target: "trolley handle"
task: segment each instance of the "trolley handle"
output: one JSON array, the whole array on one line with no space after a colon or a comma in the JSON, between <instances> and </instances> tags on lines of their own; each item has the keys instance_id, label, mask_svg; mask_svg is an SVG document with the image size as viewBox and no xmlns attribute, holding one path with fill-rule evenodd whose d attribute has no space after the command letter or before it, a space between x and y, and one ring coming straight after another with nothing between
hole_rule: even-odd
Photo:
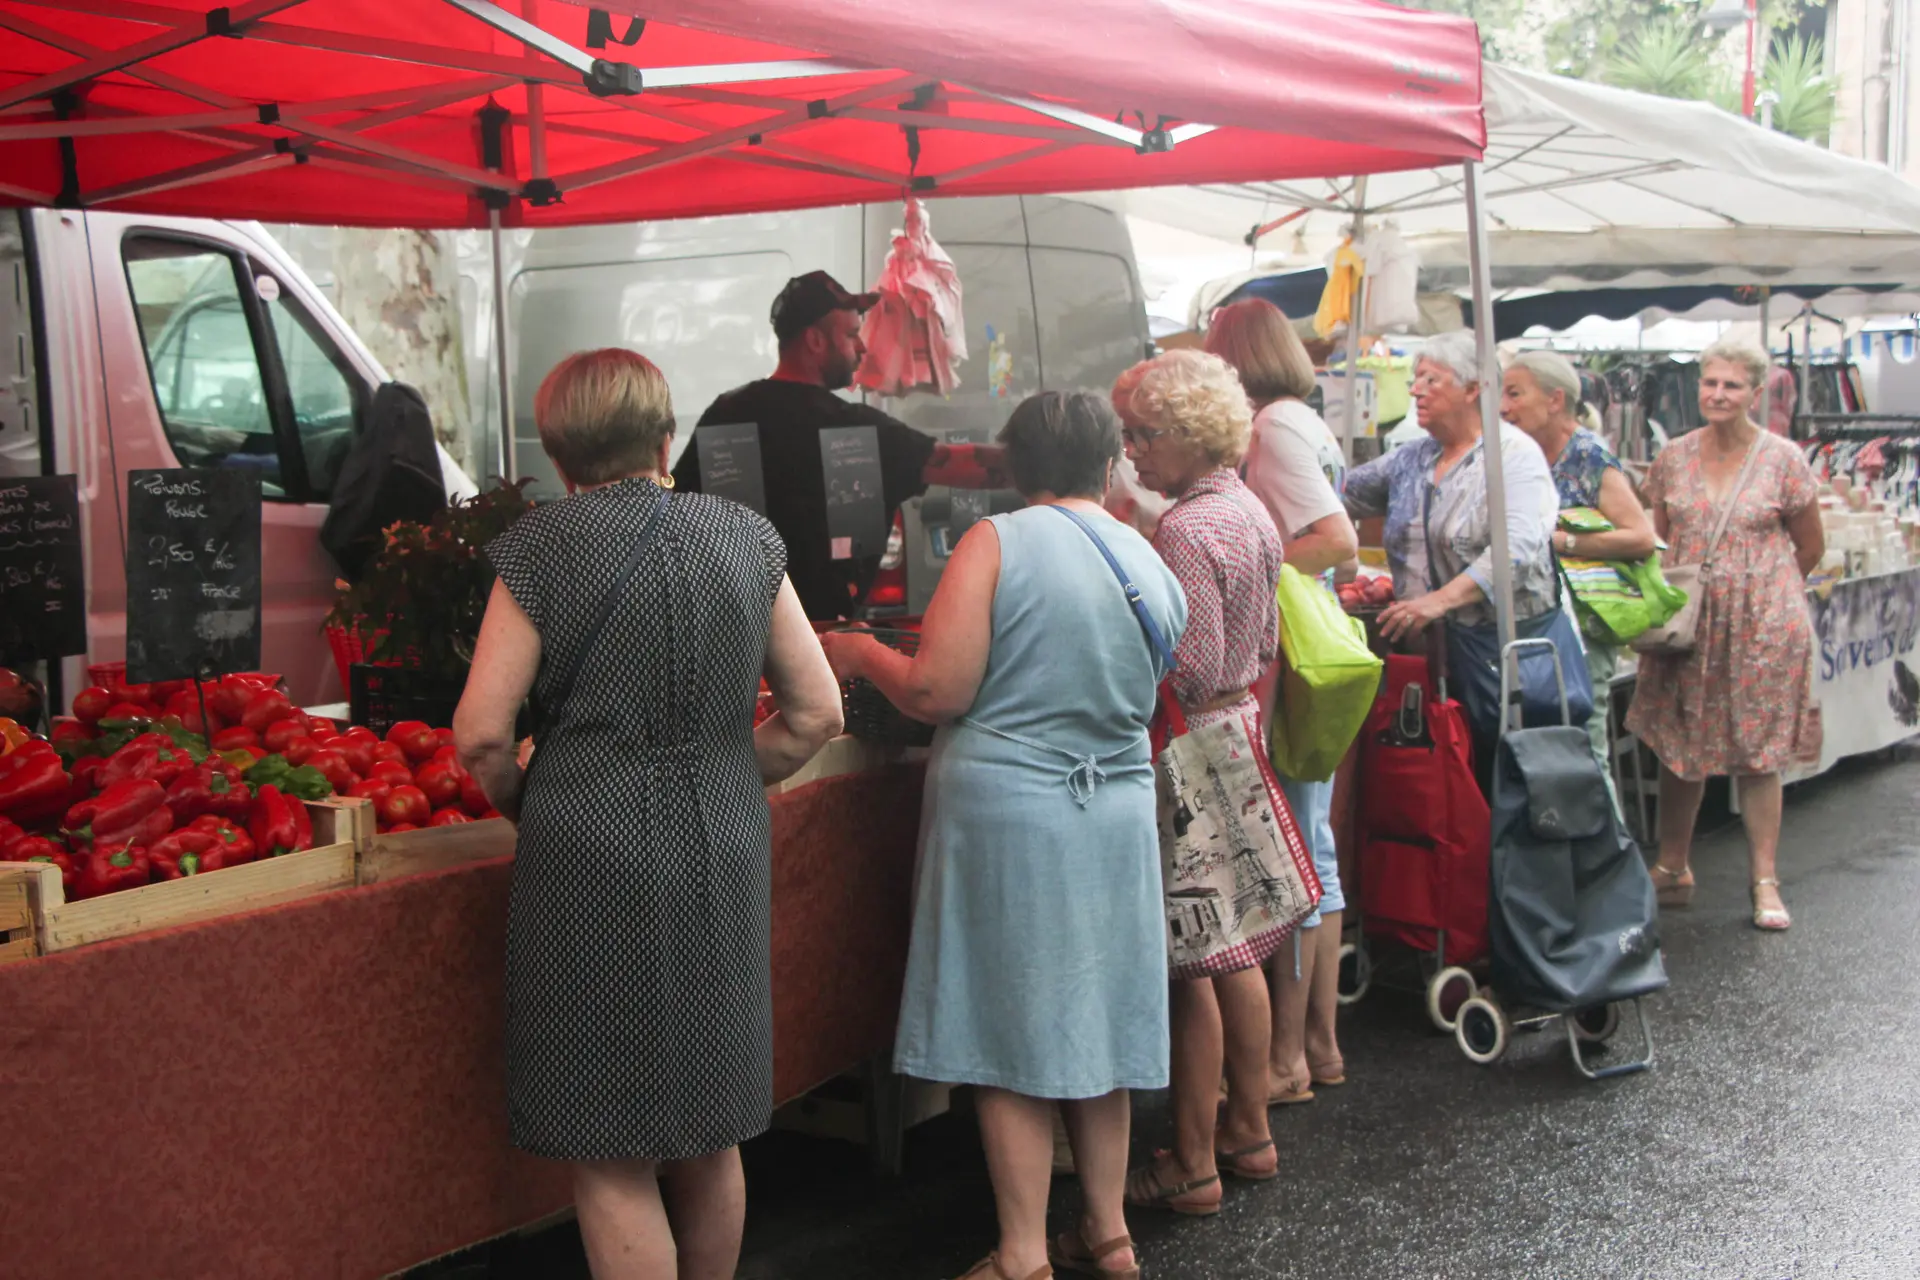
<instances>
[{"instance_id":1,"label":"trolley handle","mask_svg":"<svg viewBox=\"0 0 1920 1280\"><path fill-rule=\"evenodd\" d=\"M1500 680L1501 735L1524 726L1524 692L1520 678L1521 650L1544 649L1552 657L1563 725L1572 725L1571 710L1565 672L1558 646L1551 638L1517 638L1502 649Z\"/></svg>"}]
</instances>

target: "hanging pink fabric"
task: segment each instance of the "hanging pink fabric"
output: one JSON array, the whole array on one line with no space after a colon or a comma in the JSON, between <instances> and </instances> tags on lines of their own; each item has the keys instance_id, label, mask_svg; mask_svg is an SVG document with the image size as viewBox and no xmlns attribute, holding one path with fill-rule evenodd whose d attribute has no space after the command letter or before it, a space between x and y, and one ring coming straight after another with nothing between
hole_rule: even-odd
<instances>
[{"instance_id":1,"label":"hanging pink fabric","mask_svg":"<svg viewBox=\"0 0 1920 1280\"><path fill-rule=\"evenodd\" d=\"M919 200L909 198L905 207L905 230L895 234L887 262L875 289L881 301L867 313L861 334L868 352L854 379L860 386L883 395L898 396L922 388L948 396L958 383L958 366L967 356L962 305L962 288L951 259L931 237L927 212Z\"/></svg>"}]
</instances>

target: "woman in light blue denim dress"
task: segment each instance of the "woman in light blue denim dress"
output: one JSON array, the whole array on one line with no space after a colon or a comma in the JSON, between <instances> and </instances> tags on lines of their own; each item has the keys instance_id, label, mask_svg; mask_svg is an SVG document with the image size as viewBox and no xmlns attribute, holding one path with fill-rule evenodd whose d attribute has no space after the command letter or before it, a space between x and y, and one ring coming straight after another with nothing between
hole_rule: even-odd
<instances>
[{"instance_id":1,"label":"woman in light blue denim dress","mask_svg":"<svg viewBox=\"0 0 1920 1280\"><path fill-rule=\"evenodd\" d=\"M1185 627L1188 605L1177 581L1145 539L1100 509L1112 465L1121 452L1120 422L1101 397L1045 393L1018 407L1001 436L1016 485L1033 505L980 523L962 539L927 614L917 657L910 659L855 633L822 637L837 675L868 678L907 714L939 724L925 784L912 935L896 1045L896 1069L913 1077L978 1086L976 1103L1000 1216L999 1249L967 1274L975 1280L1023 1280L1046 1269L1134 1275L1123 1206L1132 1090L1164 1088L1170 1068L1167 939L1149 728L1167 662ZM1078 1228L1048 1242L1045 1216L1054 1155L1051 1099L1060 1101L1086 1203ZM1135 584L1164 652L1129 605L1120 575Z\"/></svg>"}]
</instances>

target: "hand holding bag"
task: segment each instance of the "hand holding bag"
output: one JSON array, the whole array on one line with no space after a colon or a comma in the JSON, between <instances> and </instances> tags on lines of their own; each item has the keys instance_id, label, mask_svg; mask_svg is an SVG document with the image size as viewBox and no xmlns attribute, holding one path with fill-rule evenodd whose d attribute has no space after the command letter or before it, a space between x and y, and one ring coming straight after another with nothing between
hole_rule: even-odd
<instances>
[{"instance_id":1,"label":"hand holding bag","mask_svg":"<svg viewBox=\"0 0 1920 1280\"><path fill-rule=\"evenodd\" d=\"M1706 580L1715 553L1727 529L1763 444L1764 431L1754 439L1725 503L1698 566L1669 566L1663 571L1668 587L1684 592L1688 600L1663 624L1651 627L1633 640L1632 649L1641 654L1685 655L1692 652L1695 646L1703 603Z\"/></svg>"}]
</instances>

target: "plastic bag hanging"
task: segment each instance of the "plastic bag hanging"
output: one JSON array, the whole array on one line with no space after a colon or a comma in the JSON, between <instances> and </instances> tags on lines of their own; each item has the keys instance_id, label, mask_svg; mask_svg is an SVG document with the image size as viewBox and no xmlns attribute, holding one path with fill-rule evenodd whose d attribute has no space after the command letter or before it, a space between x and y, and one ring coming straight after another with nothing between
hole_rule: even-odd
<instances>
[{"instance_id":1,"label":"plastic bag hanging","mask_svg":"<svg viewBox=\"0 0 1920 1280\"><path fill-rule=\"evenodd\" d=\"M1390 222L1368 232L1363 245L1367 282L1363 328L1369 333L1408 332L1416 330L1420 322L1418 291L1419 258Z\"/></svg>"},{"instance_id":2,"label":"plastic bag hanging","mask_svg":"<svg viewBox=\"0 0 1920 1280\"><path fill-rule=\"evenodd\" d=\"M1331 337L1350 323L1361 276L1364 271L1364 260L1349 236L1330 256L1327 268L1328 278L1314 320L1315 331L1323 338Z\"/></svg>"},{"instance_id":3,"label":"plastic bag hanging","mask_svg":"<svg viewBox=\"0 0 1920 1280\"><path fill-rule=\"evenodd\" d=\"M885 266L874 288L881 300L866 316L861 335L868 352L854 378L859 386L883 395L898 396L923 387L948 396L958 384L958 367L967 355L962 304L962 288L951 259L931 237L927 212L921 202L910 197L905 204L905 229L895 233Z\"/></svg>"}]
</instances>

